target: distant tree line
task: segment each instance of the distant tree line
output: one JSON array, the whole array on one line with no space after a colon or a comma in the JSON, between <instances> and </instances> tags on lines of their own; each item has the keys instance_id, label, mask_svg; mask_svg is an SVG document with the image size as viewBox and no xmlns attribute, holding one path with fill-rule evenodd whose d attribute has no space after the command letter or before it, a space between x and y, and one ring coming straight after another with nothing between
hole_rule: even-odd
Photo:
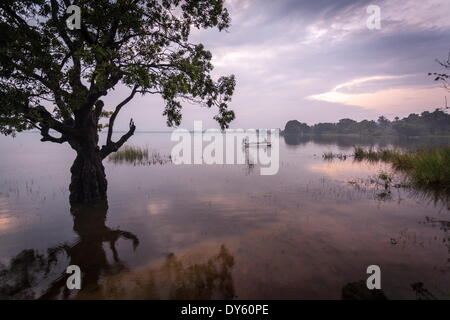
<instances>
[{"instance_id":1,"label":"distant tree line","mask_svg":"<svg viewBox=\"0 0 450 320\"><path fill-rule=\"evenodd\" d=\"M415 136L438 135L450 135L450 115L441 109L437 109L433 112L425 111L420 114L413 113L406 117L401 119L397 117L392 121L381 115L377 121L369 120L356 121L348 118L342 119L335 123L320 123L310 126L308 124L293 120L288 121L283 132L286 135L311 135L334 134L351 134L377 136L391 135L409 137Z\"/></svg>"}]
</instances>

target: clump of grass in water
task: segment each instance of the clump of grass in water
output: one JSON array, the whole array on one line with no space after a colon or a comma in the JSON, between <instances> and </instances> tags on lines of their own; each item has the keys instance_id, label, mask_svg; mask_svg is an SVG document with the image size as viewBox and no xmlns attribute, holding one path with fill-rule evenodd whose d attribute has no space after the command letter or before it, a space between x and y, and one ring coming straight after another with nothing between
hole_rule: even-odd
<instances>
[{"instance_id":1,"label":"clump of grass in water","mask_svg":"<svg viewBox=\"0 0 450 320\"><path fill-rule=\"evenodd\" d=\"M330 160L334 159L334 155L333 152L324 152L322 156L323 159L326 160Z\"/></svg>"},{"instance_id":2,"label":"clump of grass in water","mask_svg":"<svg viewBox=\"0 0 450 320\"><path fill-rule=\"evenodd\" d=\"M378 175L378 178L382 181L384 185L384 189L390 193L390 189L392 180L392 178L388 173L384 172L380 172Z\"/></svg>"},{"instance_id":3,"label":"clump of grass in water","mask_svg":"<svg viewBox=\"0 0 450 320\"><path fill-rule=\"evenodd\" d=\"M366 150L360 147L355 147L354 150L354 158L357 160L361 160L365 159L371 161L376 161L380 160L380 154L371 147L370 148Z\"/></svg>"},{"instance_id":4,"label":"clump of grass in water","mask_svg":"<svg viewBox=\"0 0 450 320\"><path fill-rule=\"evenodd\" d=\"M323 159L326 160L332 160L336 158L343 161L344 160L346 160L347 156L347 155L340 153L334 153L330 151L328 152L324 152L322 156Z\"/></svg>"},{"instance_id":5,"label":"clump of grass in water","mask_svg":"<svg viewBox=\"0 0 450 320\"><path fill-rule=\"evenodd\" d=\"M119 150L108 157L108 160L116 164L129 163L135 165L165 164L172 161L170 156L164 156L157 152L150 153L148 147L124 146Z\"/></svg>"},{"instance_id":6,"label":"clump of grass in water","mask_svg":"<svg viewBox=\"0 0 450 320\"><path fill-rule=\"evenodd\" d=\"M404 171L415 185L425 187L438 188L450 193L450 147L444 147L436 149L427 149L417 150L413 152L403 152L395 150L380 150L376 151L371 148L368 151L360 147L355 147L354 154L355 160L381 161L391 163L395 169Z\"/></svg>"},{"instance_id":7,"label":"clump of grass in water","mask_svg":"<svg viewBox=\"0 0 450 320\"><path fill-rule=\"evenodd\" d=\"M147 147L125 146L124 145L121 149L114 153L113 153L109 156L109 160L115 163L121 163L126 162L130 163L141 162L147 160L148 160L149 151Z\"/></svg>"},{"instance_id":8,"label":"clump of grass in water","mask_svg":"<svg viewBox=\"0 0 450 320\"><path fill-rule=\"evenodd\" d=\"M364 149L360 147L356 147L355 145L354 150L354 158L357 160L363 160L365 156L365 154L366 154Z\"/></svg>"},{"instance_id":9,"label":"clump of grass in water","mask_svg":"<svg viewBox=\"0 0 450 320\"><path fill-rule=\"evenodd\" d=\"M403 159L404 165L410 168L411 174L414 180L423 185L436 186L443 186L450 192L450 147L447 148L432 150L421 150L409 158Z\"/></svg>"}]
</instances>

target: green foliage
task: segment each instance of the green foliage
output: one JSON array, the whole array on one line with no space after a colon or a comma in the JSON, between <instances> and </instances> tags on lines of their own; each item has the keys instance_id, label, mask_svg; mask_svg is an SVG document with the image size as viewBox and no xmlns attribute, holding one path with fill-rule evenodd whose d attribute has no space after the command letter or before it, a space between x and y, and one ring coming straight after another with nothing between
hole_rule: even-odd
<instances>
[{"instance_id":1,"label":"green foliage","mask_svg":"<svg viewBox=\"0 0 450 320\"><path fill-rule=\"evenodd\" d=\"M363 148L359 147L355 147L354 150L354 158L358 160L360 160L364 159L364 156L365 152Z\"/></svg>"},{"instance_id":2,"label":"green foliage","mask_svg":"<svg viewBox=\"0 0 450 320\"><path fill-rule=\"evenodd\" d=\"M211 54L203 45L189 42L192 28L216 28L222 31L229 26L230 18L222 0L139 0L134 1L120 0L76 1L81 10L81 29L69 30L65 24L68 2L60 0L45 1L41 0L18 1L14 0L2 0L0 4L0 121L0 133L7 134L32 128L39 128L46 140L58 142L68 141L77 135L77 128L87 123L85 119L92 117L97 122L101 116L112 116L104 112L100 99L120 83L130 88L132 94L160 94L167 104L164 111L169 126L181 124L182 101L190 101L209 108L218 108L214 119L225 129L236 115L228 108L235 85L234 76L220 77L217 81L212 78ZM48 133L49 128L62 134L60 139L51 137ZM116 117L111 117L110 126Z\"/></svg>"},{"instance_id":3,"label":"green foliage","mask_svg":"<svg viewBox=\"0 0 450 320\"><path fill-rule=\"evenodd\" d=\"M417 152L414 156L410 158L410 162L411 172L413 180L423 185L436 186L442 186L449 190L450 190L450 148L442 148L444 149L426 151L424 150Z\"/></svg>"}]
</instances>

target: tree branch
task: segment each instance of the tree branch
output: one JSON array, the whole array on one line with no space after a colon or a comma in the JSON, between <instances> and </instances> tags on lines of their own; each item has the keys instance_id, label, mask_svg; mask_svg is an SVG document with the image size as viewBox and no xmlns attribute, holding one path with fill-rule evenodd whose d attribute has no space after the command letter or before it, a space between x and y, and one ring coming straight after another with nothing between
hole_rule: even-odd
<instances>
[{"instance_id":1,"label":"tree branch","mask_svg":"<svg viewBox=\"0 0 450 320\"><path fill-rule=\"evenodd\" d=\"M73 43L70 39L66 31L66 26L62 24L61 20L59 20L58 15L59 6L56 0L51 0L51 10L52 18L55 22L55 24L59 34L64 41L68 48L71 53L72 58L73 56L74 48Z\"/></svg>"},{"instance_id":2,"label":"tree branch","mask_svg":"<svg viewBox=\"0 0 450 320\"><path fill-rule=\"evenodd\" d=\"M107 144L112 143L111 139L115 120L122 107L132 100L135 95L137 91L138 86L135 86L132 90L131 94L116 106L114 111L111 116L109 121L107 139Z\"/></svg>"},{"instance_id":3,"label":"tree branch","mask_svg":"<svg viewBox=\"0 0 450 320\"><path fill-rule=\"evenodd\" d=\"M66 137L63 135L59 138L54 137L49 134L49 127L43 126L40 130L42 137L41 141L43 142L48 141L57 143L61 143L60 144L65 142L68 141Z\"/></svg>"},{"instance_id":4,"label":"tree branch","mask_svg":"<svg viewBox=\"0 0 450 320\"><path fill-rule=\"evenodd\" d=\"M48 134L48 129L52 129L62 134L62 135L67 134L71 134L73 130L68 126L53 118L52 114L46 110L44 106L39 106L31 108L26 104L21 104L17 107L21 109L23 114L24 118L33 123L40 123L41 128L47 128L47 132Z\"/></svg>"},{"instance_id":5,"label":"tree branch","mask_svg":"<svg viewBox=\"0 0 450 320\"><path fill-rule=\"evenodd\" d=\"M106 158L108 155L119 150L122 145L134 134L136 127L132 118L131 120L130 118L129 131L120 138L117 142L113 142L111 141L102 147L100 152L101 156L102 159Z\"/></svg>"}]
</instances>

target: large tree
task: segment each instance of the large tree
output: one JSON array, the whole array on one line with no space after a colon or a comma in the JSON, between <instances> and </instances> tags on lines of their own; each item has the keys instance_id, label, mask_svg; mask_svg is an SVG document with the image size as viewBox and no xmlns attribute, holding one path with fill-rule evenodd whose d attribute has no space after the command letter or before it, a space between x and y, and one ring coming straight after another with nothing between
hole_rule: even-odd
<instances>
[{"instance_id":1,"label":"large tree","mask_svg":"<svg viewBox=\"0 0 450 320\"><path fill-rule=\"evenodd\" d=\"M116 141L112 139L115 121L120 111L138 94L159 94L165 101L164 113L169 126L180 125L182 104L184 100L193 101L207 108L216 107L218 112L214 118L225 129L234 118L234 112L227 108L235 86L234 76L221 77L215 81L212 77L211 53L201 44L192 44L189 39L192 28L204 29L209 28L226 29L229 24L229 15L221 0L50 0L0 0L0 132L7 135L27 129L38 129L42 136L41 142L68 143L76 152L77 156L71 168L70 202L90 202L106 198L107 184L102 160L120 148L135 132L134 122L130 120L129 131ZM101 99L118 86L123 86L129 89L129 95L114 106L106 106ZM68 28L66 21L73 14L65 12L70 5L77 5L81 10L81 28ZM106 143L100 147L98 133L102 117L108 118Z\"/></svg>"}]
</instances>

